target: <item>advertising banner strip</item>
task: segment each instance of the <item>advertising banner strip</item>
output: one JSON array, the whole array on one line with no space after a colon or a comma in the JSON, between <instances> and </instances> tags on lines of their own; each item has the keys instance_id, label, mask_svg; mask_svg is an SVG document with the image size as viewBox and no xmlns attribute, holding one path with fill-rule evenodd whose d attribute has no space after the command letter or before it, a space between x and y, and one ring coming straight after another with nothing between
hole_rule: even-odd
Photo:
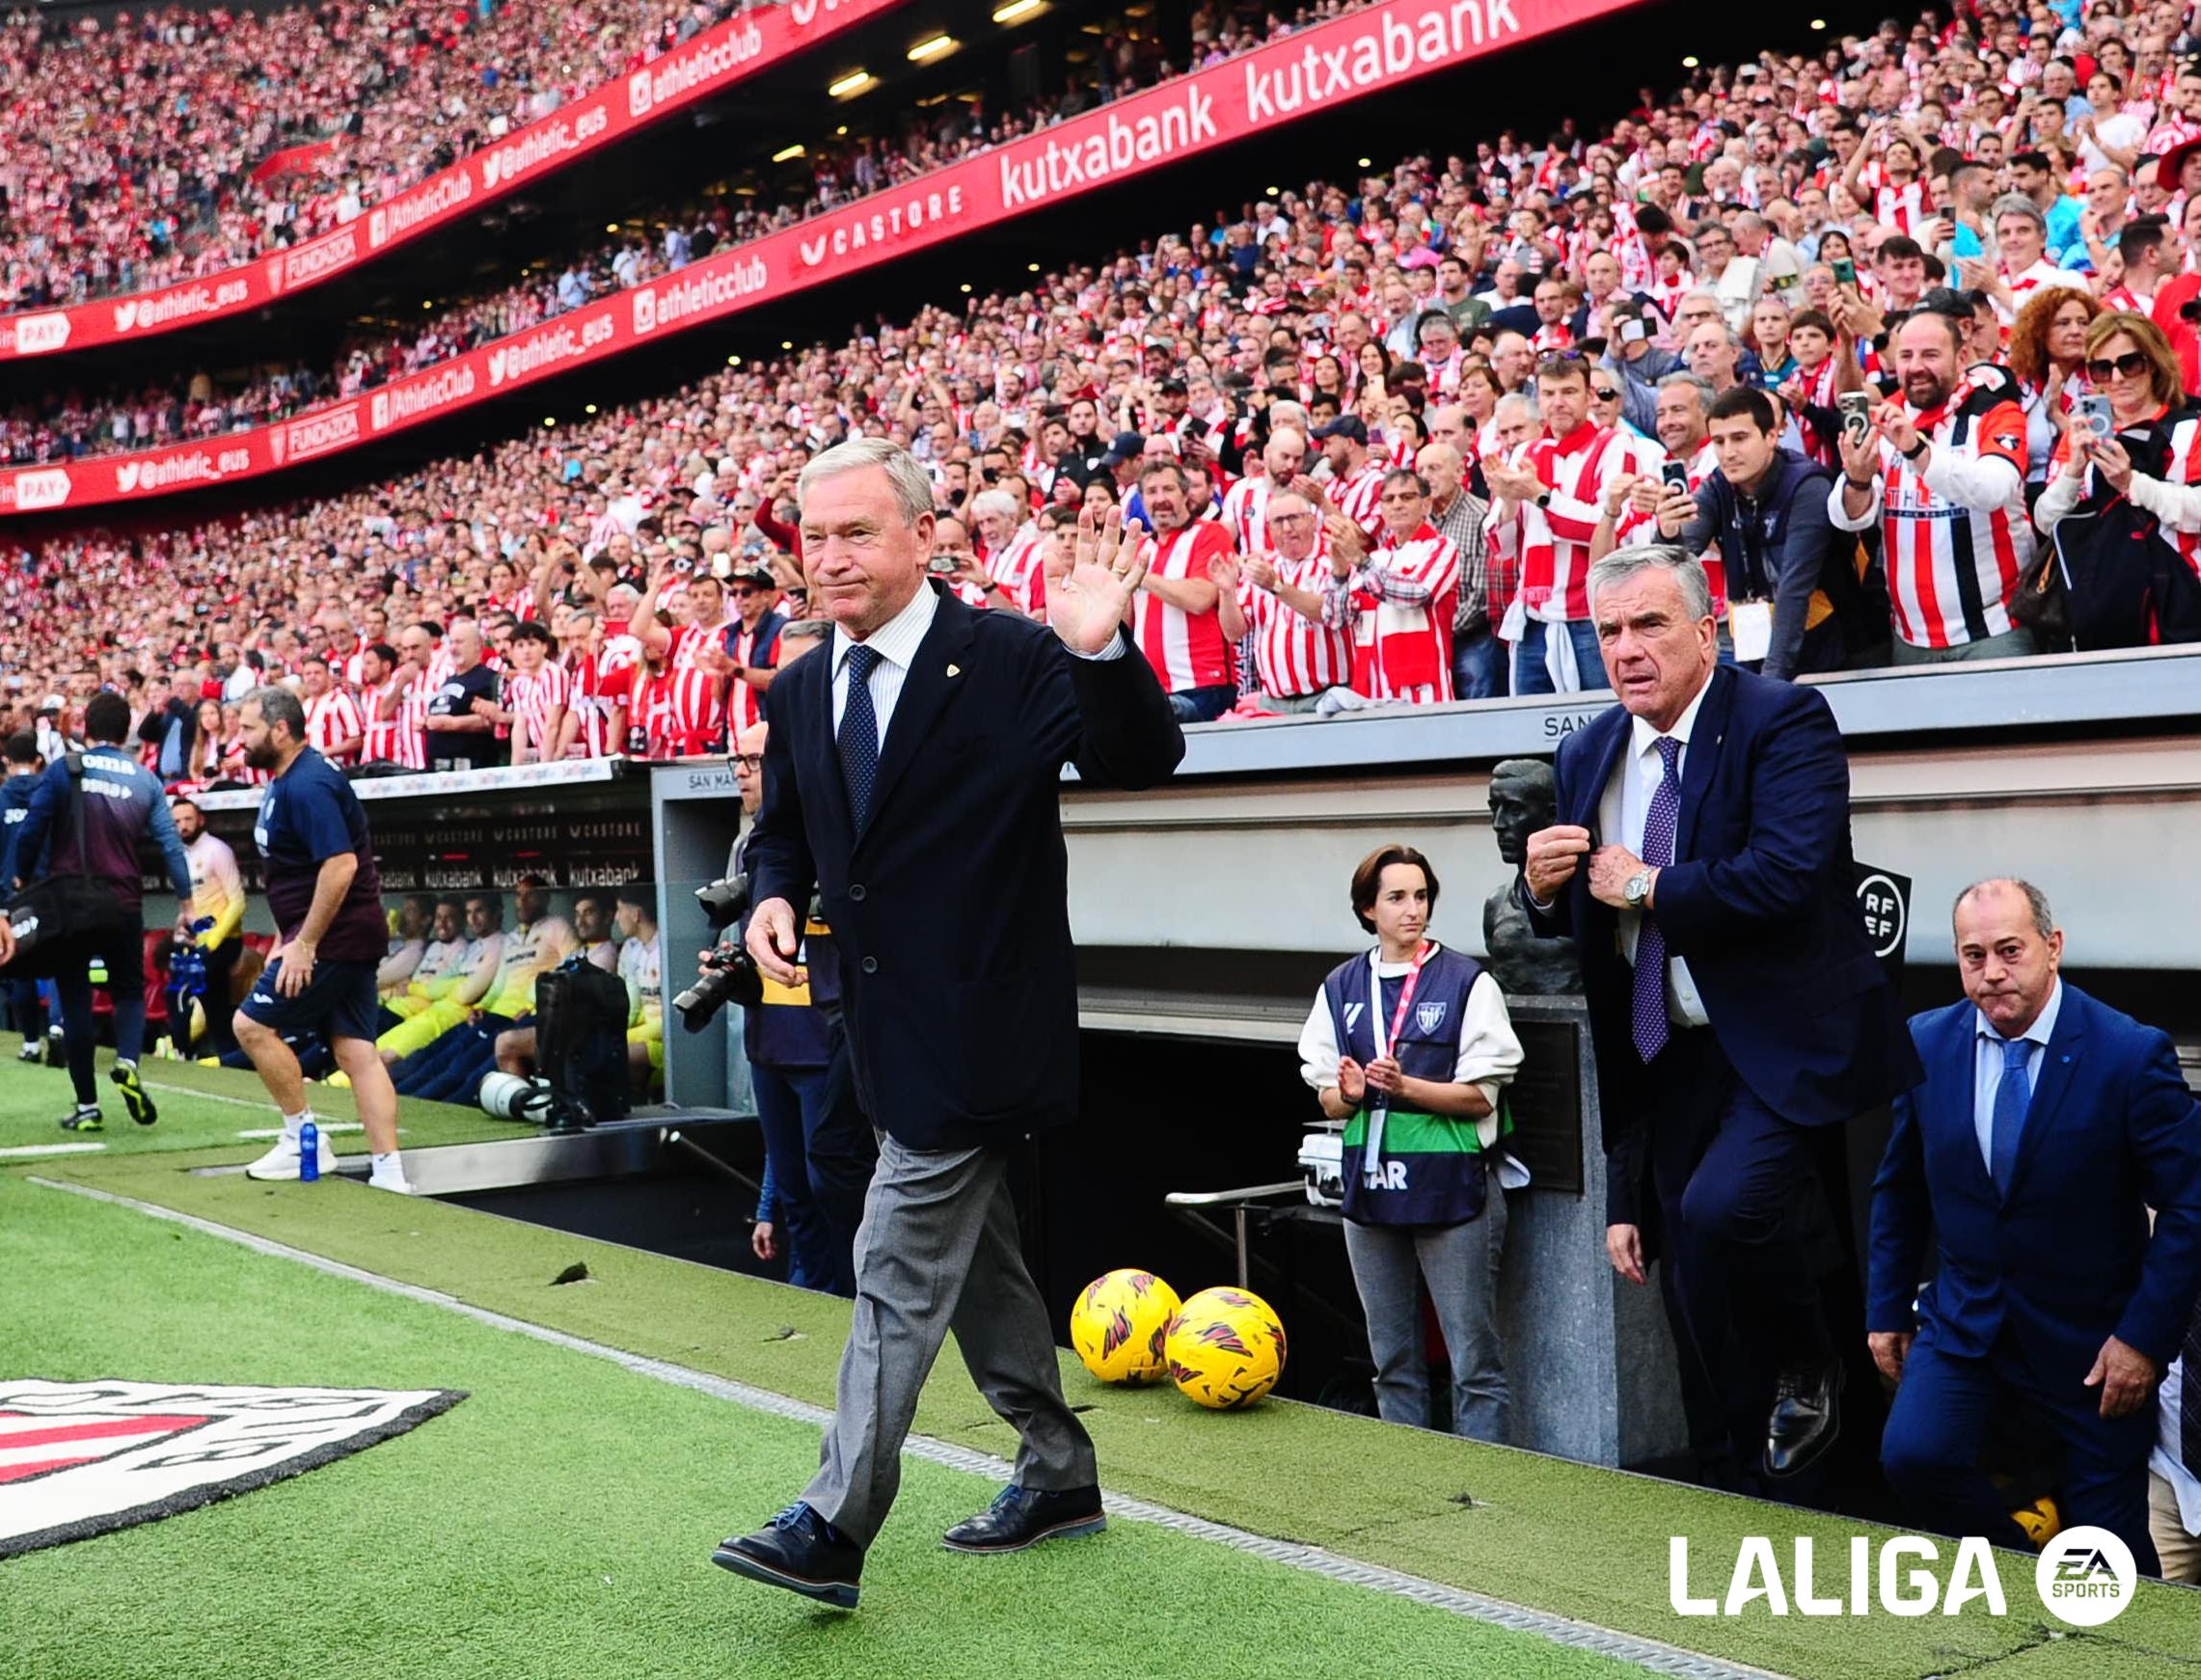
<instances>
[{"instance_id":1,"label":"advertising banner strip","mask_svg":"<svg viewBox=\"0 0 2201 1680\"><path fill-rule=\"evenodd\" d=\"M729 19L482 149L335 230L239 266L140 292L61 308L0 315L0 359L39 356L151 337L256 309L342 274L714 95L898 5L903 0L790 0ZM266 161L260 173L297 161L316 149L301 146Z\"/></svg>"},{"instance_id":2,"label":"advertising banner strip","mask_svg":"<svg viewBox=\"0 0 2201 1680\"><path fill-rule=\"evenodd\" d=\"M1252 135L1269 127L1617 10L1635 0L1390 0L983 153L715 256L356 397L312 409L278 424L154 450L0 473L0 516L101 503L231 481L327 455L613 355L656 337L727 316Z\"/></svg>"}]
</instances>

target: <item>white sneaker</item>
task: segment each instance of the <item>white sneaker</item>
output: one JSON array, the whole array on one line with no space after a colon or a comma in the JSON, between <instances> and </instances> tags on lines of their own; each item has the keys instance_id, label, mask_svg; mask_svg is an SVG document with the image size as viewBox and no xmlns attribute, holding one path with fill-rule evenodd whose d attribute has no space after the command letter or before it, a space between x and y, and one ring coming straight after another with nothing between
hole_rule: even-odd
<instances>
[{"instance_id":1,"label":"white sneaker","mask_svg":"<svg viewBox=\"0 0 2201 1680\"><path fill-rule=\"evenodd\" d=\"M400 1163L393 1163L388 1169L376 1168L371 1171L368 1179L369 1187L386 1190L404 1195L412 1195L416 1193Z\"/></svg>"},{"instance_id":2,"label":"white sneaker","mask_svg":"<svg viewBox=\"0 0 2201 1680\"><path fill-rule=\"evenodd\" d=\"M283 1135L262 1156L245 1168L246 1177L260 1180L295 1180L299 1179L302 1156L296 1138ZM324 1179L338 1172L338 1157L328 1137L323 1132L317 1142L318 1171Z\"/></svg>"}]
</instances>

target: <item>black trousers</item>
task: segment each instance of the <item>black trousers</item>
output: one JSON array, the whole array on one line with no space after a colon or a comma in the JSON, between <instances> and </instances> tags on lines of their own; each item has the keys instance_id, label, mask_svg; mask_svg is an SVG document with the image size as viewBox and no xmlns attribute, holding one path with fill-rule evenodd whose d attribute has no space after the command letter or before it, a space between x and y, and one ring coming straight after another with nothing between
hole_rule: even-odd
<instances>
[{"instance_id":1,"label":"black trousers","mask_svg":"<svg viewBox=\"0 0 2201 1680\"><path fill-rule=\"evenodd\" d=\"M843 1296L855 1294L855 1241L879 1156L878 1137L858 1102L846 1032L836 1029L819 1113L804 1116L809 1185L826 1238L828 1272L815 1286Z\"/></svg>"},{"instance_id":2,"label":"black trousers","mask_svg":"<svg viewBox=\"0 0 2201 1680\"><path fill-rule=\"evenodd\" d=\"M1646 1139L1650 1182L1658 1202L1673 1295L1687 1335L1679 1357L1696 1359L1707 1388L1724 1415L1737 1469L1754 1465L1760 1455L1777 1376L1784 1367L1816 1364L1831 1355L1814 1275L1797 1214L1817 1164L1813 1129L1778 1116L1740 1081L1709 1029L1677 1030L1647 1071L1653 1098Z\"/></svg>"}]
</instances>

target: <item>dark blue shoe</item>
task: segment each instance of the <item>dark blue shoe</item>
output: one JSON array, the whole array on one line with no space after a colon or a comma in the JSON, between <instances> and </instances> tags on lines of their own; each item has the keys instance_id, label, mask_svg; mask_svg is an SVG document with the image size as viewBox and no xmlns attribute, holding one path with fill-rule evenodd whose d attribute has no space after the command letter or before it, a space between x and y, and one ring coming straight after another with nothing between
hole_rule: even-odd
<instances>
[{"instance_id":1,"label":"dark blue shoe","mask_svg":"<svg viewBox=\"0 0 2201 1680\"><path fill-rule=\"evenodd\" d=\"M839 1534L806 1504L799 1502L776 1515L770 1527L752 1534L725 1539L712 1554L715 1564L744 1577L780 1587L843 1610L854 1610L857 1606L863 1549Z\"/></svg>"},{"instance_id":2,"label":"dark blue shoe","mask_svg":"<svg viewBox=\"0 0 2201 1680\"><path fill-rule=\"evenodd\" d=\"M1030 1490L1013 1484L1004 1488L987 1511L957 1526L942 1535L945 1548L971 1553L1006 1553L1023 1550L1047 1539L1098 1533L1106 1528L1100 1494L1097 1486L1066 1491Z\"/></svg>"}]
</instances>

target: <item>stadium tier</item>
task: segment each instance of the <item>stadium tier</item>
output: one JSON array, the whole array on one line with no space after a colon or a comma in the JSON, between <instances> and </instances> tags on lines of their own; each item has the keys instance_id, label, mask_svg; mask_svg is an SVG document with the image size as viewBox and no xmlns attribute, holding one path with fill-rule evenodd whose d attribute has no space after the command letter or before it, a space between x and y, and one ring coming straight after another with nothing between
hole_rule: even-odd
<instances>
[{"instance_id":1,"label":"stadium tier","mask_svg":"<svg viewBox=\"0 0 2201 1680\"><path fill-rule=\"evenodd\" d=\"M124 11L61 1L0 26L0 1680L261 1680L286 1674L1335 1680L1341 1673L1808 1680L2150 1680L2201 1661L2201 0L1967 0L1908 18L1722 15L1674 0L415 0Z\"/></svg>"}]
</instances>

